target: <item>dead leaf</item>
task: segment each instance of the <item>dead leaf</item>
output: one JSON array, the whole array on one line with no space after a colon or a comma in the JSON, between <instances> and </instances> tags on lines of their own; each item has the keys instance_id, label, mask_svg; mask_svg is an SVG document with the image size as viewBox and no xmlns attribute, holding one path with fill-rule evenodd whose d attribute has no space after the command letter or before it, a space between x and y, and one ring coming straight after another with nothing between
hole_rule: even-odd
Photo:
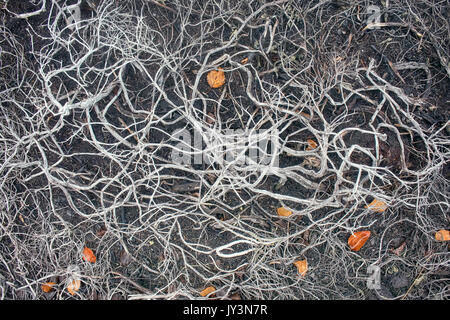
<instances>
[{"instance_id":1,"label":"dead leaf","mask_svg":"<svg viewBox=\"0 0 450 320\"><path fill-rule=\"evenodd\" d=\"M388 207L386 203L380 200L375 199L368 205L364 207L367 208L373 211L380 212L384 212L387 208Z\"/></svg>"},{"instance_id":2,"label":"dead leaf","mask_svg":"<svg viewBox=\"0 0 450 320\"><path fill-rule=\"evenodd\" d=\"M399 247L395 249L391 249L390 251L398 256L400 256L401 252L402 252L406 245L406 244L405 240Z\"/></svg>"},{"instance_id":3,"label":"dead leaf","mask_svg":"<svg viewBox=\"0 0 450 320\"><path fill-rule=\"evenodd\" d=\"M200 292L200 294L202 297L206 297L207 296L213 292L216 291L216 288L212 286L210 286L206 288ZM211 296L215 296L213 295L215 294L211 295Z\"/></svg>"},{"instance_id":4,"label":"dead leaf","mask_svg":"<svg viewBox=\"0 0 450 320\"><path fill-rule=\"evenodd\" d=\"M225 74L222 68L217 69L219 70L213 70L208 73L207 77L207 81L210 87L214 88L218 88L225 84Z\"/></svg>"},{"instance_id":5,"label":"dead leaf","mask_svg":"<svg viewBox=\"0 0 450 320\"><path fill-rule=\"evenodd\" d=\"M291 215L292 215L293 212L283 207L279 207L277 210L277 214L280 216L287 217Z\"/></svg>"},{"instance_id":6,"label":"dead leaf","mask_svg":"<svg viewBox=\"0 0 450 320\"><path fill-rule=\"evenodd\" d=\"M120 263L122 266L126 266L127 265L132 261L132 257L124 250L122 250L120 254Z\"/></svg>"},{"instance_id":7,"label":"dead leaf","mask_svg":"<svg viewBox=\"0 0 450 320\"><path fill-rule=\"evenodd\" d=\"M73 296L74 295L76 294L74 293L80 289L81 281L78 279L76 279L69 283L69 285L67 287L68 292Z\"/></svg>"},{"instance_id":8,"label":"dead leaf","mask_svg":"<svg viewBox=\"0 0 450 320\"><path fill-rule=\"evenodd\" d=\"M87 247L84 247L83 254L83 260L93 263L97 262L96 261L96 257L93 252L92 250Z\"/></svg>"},{"instance_id":9,"label":"dead leaf","mask_svg":"<svg viewBox=\"0 0 450 320\"><path fill-rule=\"evenodd\" d=\"M125 300L125 299L122 294L118 293L116 293L112 295L111 300Z\"/></svg>"},{"instance_id":10,"label":"dead leaf","mask_svg":"<svg viewBox=\"0 0 450 320\"><path fill-rule=\"evenodd\" d=\"M235 293L230 296L231 300L241 300L241 298L239 294L237 293Z\"/></svg>"},{"instance_id":11,"label":"dead leaf","mask_svg":"<svg viewBox=\"0 0 450 320\"><path fill-rule=\"evenodd\" d=\"M370 231L358 231L360 232L356 232L349 237L348 240L348 246L349 244L351 250L354 251L359 251L361 248L369 238L371 233Z\"/></svg>"},{"instance_id":12,"label":"dead leaf","mask_svg":"<svg viewBox=\"0 0 450 320\"><path fill-rule=\"evenodd\" d=\"M438 241L450 241L450 231L442 229L435 233L435 239Z\"/></svg>"},{"instance_id":13,"label":"dead leaf","mask_svg":"<svg viewBox=\"0 0 450 320\"><path fill-rule=\"evenodd\" d=\"M105 234L107 230L102 228L103 229L99 229L96 233L96 235L100 238L102 238Z\"/></svg>"},{"instance_id":14,"label":"dead leaf","mask_svg":"<svg viewBox=\"0 0 450 320\"><path fill-rule=\"evenodd\" d=\"M240 61L241 63L242 64L246 64L248 61L249 60L247 56L246 58L245 58Z\"/></svg>"},{"instance_id":15,"label":"dead leaf","mask_svg":"<svg viewBox=\"0 0 450 320\"><path fill-rule=\"evenodd\" d=\"M215 120L216 122L215 116L212 112L208 112L206 118L206 122L211 125L214 124Z\"/></svg>"},{"instance_id":16,"label":"dead leaf","mask_svg":"<svg viewBox=\"0 0 450 320\"><path fill-rule=\"evenodd\" d=\"M53 290L53 286L57 284L54 282L47 282L41 285L41 287L43 292L48 293L52 291Z\"/></svg>"},{"instance_id":17,"label":"dead leaf","mask_svg":"<svg viewBox=\"0 0 450 320\"><path fill-rule=\"evenodd\" d=\"M313 167L320 168L321 164L321 160L319 158L312 156L308 157L306 157L302 164L302 165L310 167Z\"/></svg>"},{"instance_id":18,"label":"dead leaf","mask_svg":"<svg viewBox=\"0 0 450 320\"><path fill-rule=\"evenodd\" d=\"M307 146L306 150L308 151L316 149L318 145L317 144L314 140L310 139L307 139L308 146Z\"/></svg>"},{"instance_id":19,"label":"dead leaf","mask_svg":"<svg viewBox=\"0 0 450 320\"><path fill-rule=\"evenodd\" d=\"M301 276L305 276L308 269L308 267L307 260L301 260L294 262L294 264L297 268L298 272Z\"/></svg>"}]
</instances>

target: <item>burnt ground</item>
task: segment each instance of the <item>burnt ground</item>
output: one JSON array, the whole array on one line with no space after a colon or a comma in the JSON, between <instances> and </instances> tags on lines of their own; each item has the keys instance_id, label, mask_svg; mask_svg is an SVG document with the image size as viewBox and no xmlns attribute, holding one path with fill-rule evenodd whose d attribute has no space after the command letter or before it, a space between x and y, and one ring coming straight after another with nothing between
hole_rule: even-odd
<instances>
[{"instance_id":1,"label":"burnt ground","mask_svg":"<svg viewBox=\"0 0 450 320\"><path fill-rule=\"evenodd\" d=\"M435 239L436 231L450 228L448 211L449 83L449 6L445 2L407 1L288 1L214 2L81 0L79 27L68 27L66 6L77 1L46 1L45 9L27 17L19 15L41 9L40 1L0 1L0 73L2 165L0 172L2 188L0 287L2 299L197 299L201 290L212 284L215 299L449 299L449 244ZM184 128L193 137L200 125L204 138L209 130L277 130L280 145L278 174L264 172L265 163L254 167L213 161L182 165L173 162L173 149L179 145L175 132ZM370 229L371 236L360 251L351 251L346 241L352 232ZM225 70L226 84L212 89L206 81L206 73L219 67ZM377 198L389 204L384 212L374 212L364 207ZM381 270L376 288L368 286L371 265ZM96 263L84 262L81 255L84 246L94 249ZM308 260L308 274L299 277L293 261ZM81 279L80 289L73 296L65 290L72 279ZM287 207L295 213L288 217L277 216L277 207ZM52 292L42 292L42 283L55 282ZM315 150L308 150L308 138L319 142ZM197 153L206 155L208 145L204 141ZM236 241L231 251L218 249ZM377 20L368 7L381 12Z\"/></svg>"}]
</instances>

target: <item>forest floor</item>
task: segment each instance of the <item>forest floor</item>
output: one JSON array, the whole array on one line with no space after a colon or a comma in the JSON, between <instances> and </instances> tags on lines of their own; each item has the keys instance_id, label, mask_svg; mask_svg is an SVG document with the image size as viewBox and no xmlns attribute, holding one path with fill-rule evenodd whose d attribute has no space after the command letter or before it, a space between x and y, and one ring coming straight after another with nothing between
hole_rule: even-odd
<instances>
[{"instance_id":1,"label":"forest floor","mask_svg":"<svg viewBox=\"0 0 450 320\"><path fill-rule=\"evenodd\" d=\"M449 243L436 236L439 230L449 230L450 86L450 9L447 1L374 1L316 0L240 1L142 0L0 1L0 180L0 299L290 299L448 299L450 295ZM371 234L360 250L352 250L348 238L362 230ZM213 88L207 79L210 71L224 71L224 84ZM303 275L296 267L296 261L307 261L307 270ZM86 258L86 247L91 249L96 261ZM204 298L201 291L212 286L214 291ZM251 157L252 150L259 150L258 157ZM381 209L371 206L378 199Z\"/></svg>"}]
</instances>

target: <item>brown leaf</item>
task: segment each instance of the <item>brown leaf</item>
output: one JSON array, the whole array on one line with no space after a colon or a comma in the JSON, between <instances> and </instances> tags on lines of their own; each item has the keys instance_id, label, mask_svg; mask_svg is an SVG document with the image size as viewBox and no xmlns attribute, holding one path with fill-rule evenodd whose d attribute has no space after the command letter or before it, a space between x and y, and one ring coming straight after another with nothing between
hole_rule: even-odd
<instances>
[{"instance_id":1,"label":"brown leaf","mask_svg":"<svg viewBox=\"0 0 450 320\"><path fill-rule=\"evenodd\" d=\"M67 287L68 292L73 296L74 295L76 294L74 293L80 289L81 281L79 279L75 279L70 283L69 284Z\"/></svg>"},{"instance_id":2,"label":"brown leaf","mask_svg":"<svg viewBox=\"0 0 450 320\"><path fill-rule=\"evenodd\" d=\"M321 162L319 158L312 156L308 157L306 157L302 164L303 165L305 166L312 167L320 168L321 164Z\"/></svg>"},{"instance_id":3,"label":"brown leaf","mask_svg":"<svg viewBox=\"0 0 450 320\"><path fill-rule=\"evenodd\" d=\"M200 294L202 297L206 297L207 296L213 292L217 290L216 289L214 286L210 286L206 288L200 292ZM215 294L211 295L211 297L215 296L213 295Z\"/></svg>"},{"instance_id":4,"label":"brown leaf","mask_svg":"<svg viewBox=\"0 0 450 320\"><path fill-rule=\"evenodd\" d=\"M450 241L450 231L442 229L435 233L435 239L438 241Z\"/></svg>"},{"instance_id":5,"label":"brown leaf","mask_svg":"<svg viewBox=\"0 0 450 320\"><path fill-rule=\"evenodd\" d=\"M348 240L348 246L349 244L351 250L354 251L359 251L361 248L369 238L371 233L370 231L358 231L360 232L356 232L349 237Z\"/></svg>"},{"instance_id":6,"label":"brown leaf","mask_svg":"<svg viewBox=\"0 0 450 320\"><path fill-rule=\"evenodd\" d=\"M83 260L93 263L97 262L96 261L96 257L91 249L87 247L84 247L83 254Z\"/></svg>"},{"instance_id":7,"label":"brown leaf","mask_svg":"<svg viewBox=\"0 0 450 320\"><path fill-rule=\"evenodd\" d=\"M308 151L316 149L318 145L317 144L314 140L310 139L307 139L308 146L307 146L306 150L308 150Z\"/></svg>"},{"instance_id":8,"label":"brown leaf","mask_svg":"<svg viewBox=\"0 0 450 320\"><path fill-rule=\"evenodd\" d=\"M57 284L54 282L47 282L41 285L41 287L43 292L48 293L52 291L54 286Z\"/></svg>"},{"instance_id":9,"label":"brown leaf","mask_svg":"<svg viewBox=\"0 0 450 320\"><path fill-rule=\"evenodd\" d=\"M306 258L305 260L301 260L294 262L294 264L297 268L298 272L301 276L305 276L308 269L308 266Z\"/></svg>"},{"instance_id":10,"label":"brown leaf","mask_svg":"<svg viewBox=\"0 0 450 320\"><path fill-rule=\"evenodd\" d=\"M125 300L125 299L122 294L118 293L116 293L112 295L111 300Z\"/></svg>"},{"instance_id":11,"label":"brown leaf","mask_svg":"<svg viewBox=\"0 0 450 320\"><path fill-rule=\"evenodd\" d=\"M387 208L388 207L386 203L380 200L375 199L368 205L364 207L367 208L373 211L378 212L384 212Z\"/></svg>"},{"instance_id":12,"label":"brown leaf","mask_svg":"<svg viewBox=\"0 0 450 320\"><path fill-rule=\"evenodd\" d=\"M279 207L277 210L277 214L280 216L287 217L291 215L292 215L293 212L283 207Z\"/></svg>"},{"instance_id":13,"label":"brown leaf","mask_svg":"<svg viewBox=\"0 0 450 320\"><path fill-rule=\"evenodd\" d=\"M215 116L212 112L208 112L206 118L206 122L211 125L211 124L215 124L214 123L216 119L215 120Z\"/></svg>"},{"instance_id":14,"label":"brown leaf","mask_svg":"<svg viewBox=\"0 0 450 320\"><path fill-rule=\"evenodd\" d=\"M131 255L130 255L123 249L120 254L120 264L123 266L125 266L131 263L132 259Z\"/></svg>"},{"instance_id":15,"label":"brown leaf","mask_svg":"<svg viewBox=\"0 0 450 320\"><path fill-rule=\"evenodd\" d=\"M102 238L105 234L107 230L102 228L103 229L99 229L96 233L96 235L100 238Z\"/></svg>"},{"instance_id":16,"label":"brown leaf","mask_svg":"<svg viewBox=\"0 0 450 320\"><path fill-rule=\"evenodd\" d=\"M239 294L237 293L235 293L230 296L231 300L242 300Z\"/></svg>"},{"instance_id":17,"label":"brown leaf","mask_svg":"<svg viewBox=\"0 0 450 320\"><path fill-rule=\"evenodd\" d=\"M208 73L207 77L207 81L210 87L214 88L218 88L225 84L225 74L222 68L217 69L219 70L213 70Z\"/></svg>"},{"instance_id":18,"label":"brown leaf","mask_svg":"<svg viewBox=\"0 0 450 320\"><path fill-rule=\"evenodd\" d=\"M398 256L400 256L401 252L402 252L406 245L406 244L405 240L399 247L395 249L391 249L390 251Z\"/></svg>"}]
</instances>

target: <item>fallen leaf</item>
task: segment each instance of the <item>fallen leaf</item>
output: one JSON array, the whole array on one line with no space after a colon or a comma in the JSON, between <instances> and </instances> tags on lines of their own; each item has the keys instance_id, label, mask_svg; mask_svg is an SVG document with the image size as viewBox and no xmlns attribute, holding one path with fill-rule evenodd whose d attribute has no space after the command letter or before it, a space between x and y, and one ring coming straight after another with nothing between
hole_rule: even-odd
<instances>
[{"instance_id":1,"label":"fallen leaf","mask_svg":"<svg viewBox=\"0 0 450 320\"><path fill-rule=\"evenodd\" d=\"M395 249L391 249L390 251L398 256L400 256L401 252L402 252L406 245L406 244L405 240L399 247Z\"/></svg>"},{"instance_id":2,"label":"fallen leaf","mask_svg":"<svg viewBox=\"0 0 450 320\"><path fill-rule=\"evenodd\" d=\"M122 294L118 293L116 293L112 295L111 300L125 300L125 299Z\"/></svg>"},{"instance_id":3,"label":"fallen leaf","mask_svg":"<svg viewBox=\"0 0 450 320\"><path fill-rule=\"evenodd\" d=\"M300 260L295 262L294 261L294 265L297 267L299 275L305 276L308 269L308 267L307 260Z\"/></svg>"},{"instance_id":4,"label":"fallen leaf","mask_svg":"<svg viewBox=\"0 0 450 320\"><path fill-rule=\"evenodd\" d=\"M212 112L208 112L206 119L206 122L209 124L214 124L216 119L215 120L215 116Z\"/></svg>"},{"instance_id":5,"label":"fallen leaf","mask_svg":"<svg viewBox=\"0 0 450 320\"><path fill-rule=\"evenodd\" d=\"M93 263L97 262L96 261L96 257L93 252L92 250L87 247L85 247L83 251L83 260Z\"/></svg>"},{"instance_id":6,"label":"fallen leaf","mask_svg":"<svg viewBox=\"0 0 450 320\"><path fill-rule=\"evenodd\" d=\"M442 229L435 233L435 239L438 241L450 241L450 231Z\"/></svg>"},{"instance_id":7,"label":"fallen leaf","mask_svg":"<svg viewBox=\"0 0 450 320\"><path fill-rule=\"evenodd\" d=\"M123 266L125 266L131 263L132 261L132 257L123 249L120 254L120 264Z\"/></svg>"},{"instance_id":8,"label":"fallen leaf","mask_svg":"<svg viewBox=\"0 0 450 320\"><path fill-rule=\"evenodd\" d=\"M210 87L214 88L218 88L225 84L225 74L222 68L217 69L219 70L213 70L208 73L207 77L207 81Z\"/></svg>"},{"instance_id":9,"label":"fallen leaf","mask_svg":"<svg viewBox=\"0 0 450 320\"><path fill-rule=\"evenodd\" d=\"M241 63L242 64L246 64L248 61L249 60L247 56L246 58L245 58L240 61Z\"/></svg>"},{"instance_id":10,"label":"fallen leaf","mask_svg":"<svg viewBox=\"0 0 450 320\"><path fill-rule=\"evenodd\" d=\"M241 300L241 298L239 294L237 293L235 293L230 296L231 300Z\"/></svg>"},{"instance_id":11,"label":"fallen leaf","mask_svg":"<svg viewBox=\"0 0 450 320\"><path fill-rule=\"evenodd\" d=\"M303 165L305 166L312 167L320 168L321 164L321 160L319 158L312 156L310 157L306 157L302 164Z\"/></svg>"},{"instance_id":12,"label":"fallen leaf","mask_svg":"<svg viewBox=\"0 0 450 320\"><path fill-rule=\"evenodd\" d=\"M368 205L364 207L367 208L373 211L380 212L384 212L387 208L388 207L386 203L380 200L375 199Z\"/></svg>"},{"instance_id":13,"label":"fallen leaf","mask_svg":"<svg viewBox=\"0 0 450 320\"><path fill-rule=\"evenodd\" d=\"M211 293L217 290L214 288L216 287L210 286L206 288L200 292L200 295L203 297L205 297Z\"/></svg>"},{"instance_id":14,"label":"fallen leaf","mask_svg":"<svg viewBox=\"0 0 450 320\"><path fill-rule=\"evenodd\" d=\"M306 150L311 151L309 150L313 150L317 148L317 144L314 140L310 139L307 139L308 146L307 146Z\"/></svg>"},{"instance_id":15,"label":"fallen leaf","mask_svg":"<svg viewBox=\"0 0 450 320\"><path fill-rule=\"evenodd\" d=\"M293 212L283 207L279 207L277 210L277 214L280 216L286 217L290 216Z\"/></svg>"},{"instance_id":16,"label":"fallen leaf","mask_svg":"<svg viewBox=\"0 0 450 320\"><path fill-rule=\"evenodd\" d=\"M54 282L47 282L41 285L41 287L43 292L48 293L52 291L53 290L53 286L57 284Z\"/></svg>"},{"instance_id":17,"label":"fallen leaf","mask_svg":"<svg viewBox=\"0 0 450 320\"><path fill-rule=\"evenodd\" d=\"M81 281L77 279L69 283L69 285L67 287L68 292L73 296L74 295L76 294L74 293L80 289Z\"/></svg>"},{"instance_id":18,"label":"fallen leaf","mask_svg":"<svg viewBox=\"0 0 450 320\"><path fill-rule=\"evenodd\" d=\"M359 251L361 248L369 238L371 233L370 231L358 231L360 232L356 232L349 237L348 240L348 246L349 244L351 250L354 251Z\"/></svg>"},{"instance_id":19,"label":"fallen leaf","mask_svg":"<svg viewBox=\"0 0 450 320\"><path fill-rule=\"evenodd\" d=\"M96 234L99 238L102 238L105 234L107 230L105 229L101 229L97 231Z\"/></svg>"}]
</instances>

